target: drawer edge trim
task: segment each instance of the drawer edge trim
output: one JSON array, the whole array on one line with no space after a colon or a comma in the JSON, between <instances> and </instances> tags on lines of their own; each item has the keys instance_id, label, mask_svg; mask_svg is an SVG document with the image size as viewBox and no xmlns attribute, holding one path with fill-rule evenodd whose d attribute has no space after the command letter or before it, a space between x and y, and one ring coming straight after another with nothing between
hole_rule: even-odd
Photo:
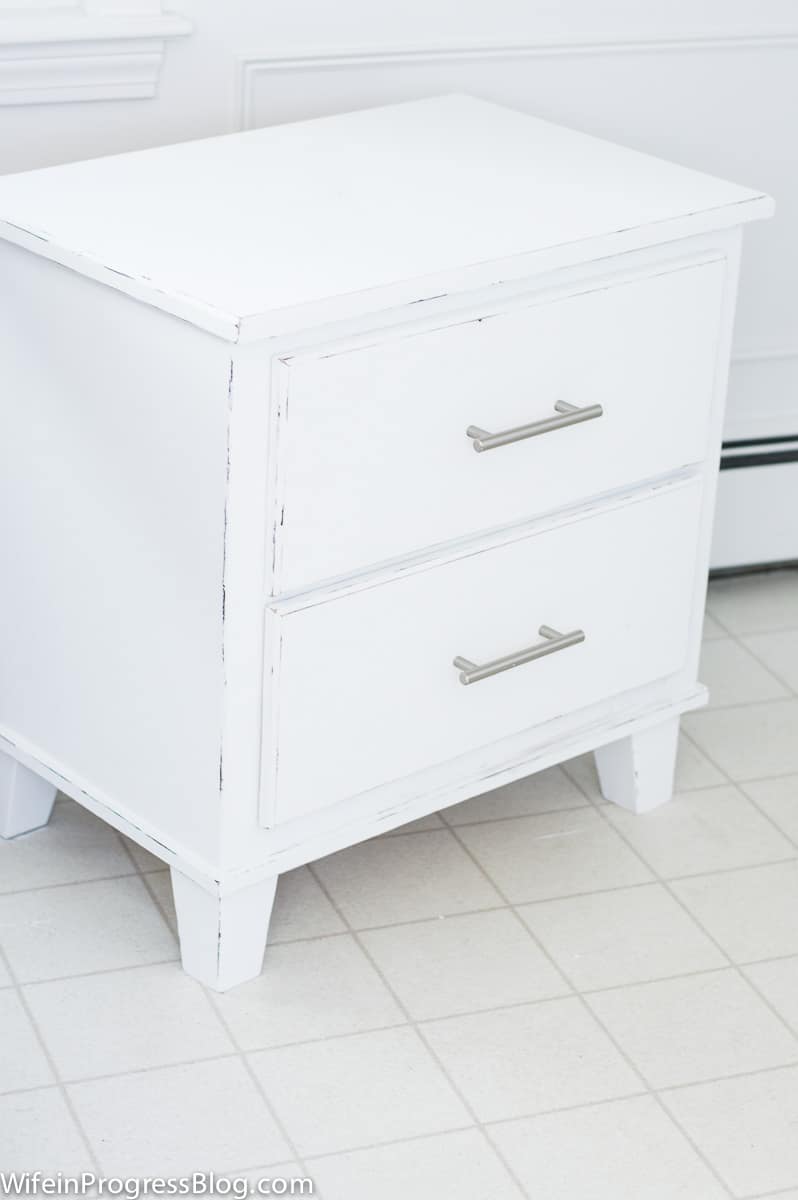
<instances>
[{"instance_id":1,"label":"drawer edge trim","mask_svg":"<svg viewBox=\"0 0 798 1200\"><path fill-rule=\"evenodd\" d=\"M521 732L452 759L338 802L328 810L321 809L272 828L261 829L273 844L267 859L272 871L281 872L366 839L443 808L524 777L684 713L704 706L708 699L707 688L699 684L672 701L648 701L655 683L584 709L575 725L570 714ZM542 741L533 736L543 730L547 734ZM260 865L254 870L271 873ZM408 795L408 784L412 779L412 789ZM570 722L571 732L563 731ZM482 761L479 771L473 765Z\"/></svg>"},{"instance_id":2,"label":"drawer edge trim","mask_svg":"<svg viewBox=\"0 0 798 1200\"><path fill-rule=\"evenodd\" d=\"M486 551L560 528L584 519L591 519L627 505L646 501L663 492L702 484L707 460L702 460L668 473L639 481L625 488L606 491L572 505L517 522L427 547L414 553L375 564L355 573L322 581L314 586L266 597L265 609L278 616L283 616L374 587L379 586Z\"/></svg>"}]
</instances>

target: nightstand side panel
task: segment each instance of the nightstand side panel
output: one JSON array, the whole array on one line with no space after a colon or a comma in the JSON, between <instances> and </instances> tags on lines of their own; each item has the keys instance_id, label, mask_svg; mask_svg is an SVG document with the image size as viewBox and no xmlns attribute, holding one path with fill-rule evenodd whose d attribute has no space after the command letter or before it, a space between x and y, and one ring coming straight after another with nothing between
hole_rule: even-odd
<instances>
[{"instance_id":1,"label":"nightstand side panel","mask_svg":"<svg viewBox=\"0 0 798 1200\"><path fill-rule=\"evenodd\" d=\"M0 745L18 758L26 754L63 778L63 789L90 807L102 807L163 840L167 848L201 860L214 857L218 839L223 692L223 573L231 346L192 326L8 243L1 243L0 346L4 435L0 441L0 525L4 571L0 614Z\"/></svg>"}]
</instances>

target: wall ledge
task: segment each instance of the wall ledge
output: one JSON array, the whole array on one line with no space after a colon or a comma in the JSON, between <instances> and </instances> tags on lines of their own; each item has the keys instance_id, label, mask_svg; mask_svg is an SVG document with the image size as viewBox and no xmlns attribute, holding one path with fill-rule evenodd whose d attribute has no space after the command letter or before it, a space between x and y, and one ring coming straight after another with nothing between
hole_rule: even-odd
<instances>
[{"instance_id":1,"label":"wall ledge","mask_svg":"<svg viewBox=\"0 0 798 1200\"><path fill-rule=\"evenodd\" d=\"M157 12L116 14L76 11L0 14L0 105L18 105L152 97L156 96L167 40L191 33L191 22L178 14Z\"/></svg>"}]
</instances>

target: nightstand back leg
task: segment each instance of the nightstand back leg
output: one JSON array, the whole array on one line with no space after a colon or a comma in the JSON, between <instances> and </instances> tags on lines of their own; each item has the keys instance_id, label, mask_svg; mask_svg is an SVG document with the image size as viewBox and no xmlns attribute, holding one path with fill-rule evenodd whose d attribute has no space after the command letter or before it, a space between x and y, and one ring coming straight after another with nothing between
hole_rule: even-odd
<instances>
[{"instance_id":1,"label":"nightstand back leg","mask_svg":"<svg viewBox=\"0 0 798 1200\"><path fill-rule=\"evenodd\" d=\"M657 807L671 799L679 733L679 721L678 716L595 750L595 757L602 793L606 799L636 813L644 813Z\"/></svg>"},{"instance_id":2,"label":"nightstand back leg","mask_svg":"<svg viewBox=\"0 0 798 1200\"><path fill-rule=\"evenodd\" d=\"M29 832L47 824L50 816L57 791L56 787L6 754L0 753L0 838L9 839Z\"/></svg>"},{"instance_id":3,"label":"nightstand back leg","mask_svg":"<svg viewBox=\"0 0 798 1200\"><path fill-rule=\"evenodd\" d=\"M186 973L217 991L224 991L259 975L261 971L272 907L276 890L277 876L271 877L242 889L220 896L217 891L209 891L173 866L171 874L180 940L182 964Z\"/></svg>"}]
</instances>

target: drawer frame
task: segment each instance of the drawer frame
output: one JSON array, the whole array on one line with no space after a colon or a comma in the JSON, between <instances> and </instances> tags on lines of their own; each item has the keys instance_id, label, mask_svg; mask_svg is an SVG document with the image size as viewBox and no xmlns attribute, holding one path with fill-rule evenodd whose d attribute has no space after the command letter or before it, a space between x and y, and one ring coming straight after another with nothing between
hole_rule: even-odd
<instances>
[{"instance_id":1,"label":"drawer frame","mask_svg":"<svg viewBox=\"0 0 798 1200\"><path fill-rule=\"evenodd\" d=\"M586 522L603 524L615 513L624 514L632 507L643 509L682 492L686 504L701 512L701 473L687 469L672 477L644 488L634 487L589 504L504 529L493 534L444 546L432 557L425 555L399 573L386 567L378 579L374 573L363 575L321 598L318 592L300 594L278 600L266 608L265 631L265 676L272 681L273 699L267 713L262 747L260 819L264 827L276 830L296 824L305 814L288 817L279 813L280 798L286 789L277 782L280 769L280 742L284 621L291 616L335 602L346 604L347 599L382 587L389 589L413 576L428 577L425 582L433 597L440 586L447 587L446 569L512 546L522 550L533 561L551 556L552 542L560 532L581 527ZM546 741L559 718L552 716L534 723L517 734L506 735L498 740L510 744L521 736L529 742ZM571 716L577 726L591 709L611 708L623 693L609 690L605 701L580 705ZM450 769L457 775L462 761L490 753L491 738L487 744L448 760ZM404 776L409 789L415 786L415 780L445 767L447 762L437 761L426 768L418 769ZM680 674L683 664L680 660L666 675L654 674L648 684L657 687ZM359 793L365 797L381 794L388 785L382 783ZM683 575L688 579L695 569L693 549ZM322 809L316 808L305 815L318 816ZM449 664L453 682L457 673L453 664ZM288 636L302 638L295 629ZM342 801L336 800L329 808L339 807ZM689 646L685 645L685 660L689 655ZM442 578L434 578L439 571L444 573Z\"/></svg>"},{"instance_id":2,"label":"drawer frame","mask_svg":"<svg viewBox=\"0 0 798 1200\"><path fill-rule=\"evenodd\" d=\"M533 310L547 305L705 266L726 261L726 250L713 238L707 245L675 253L628 254L620 267L616 259L566 273L534 280L505 289L494 289L488 294L469 297L467 305L453 300L428 315L407 314L403 321L356 330L328 330L329 336L318 336L308 341L299 340L276 353L271 366L269 460L270 499L267 514L270 559L266 597L289 596L313 591L396 565L419 555L430 554L446 541L317 580L312 580L294 587L282 585L286 521L289 516L285 459L283 449L291 401L291 366L306 356L316 358L337 357L383 343L393 344L419 336L469 324L474 321ZM644 476L639 482L642 487L647 481ZM481 532L493 532L491 526Z\"/></svg>"},{"instance_id":3,"label":"drawer frame","mask_svg":"<svg viewBox=\"0 0 798 1200\"><path fill-rule=\"evenodd\" d=\"M467 298L467 304L452 297L432 297L425 316L407 315L401 323L394 312L379 314L366 330L349 322L314 333L306 339L294 337L275 343L270 363L269 450L267 532L264 579L265 606L282 613L344 595L400 575L447 561L465 548L485 548L522 535L534 526L540 530L620 504L630 495L639 496L694 474L702 480L703 496L692 600L693 621L685 666L678 676L615 698L564 723L571 737L586 727L596 728L623 713L626 728L635 713L641 716L652 705L669 703L678 713L705 702L705 692L696 681L712 519L717 478L714 455L719 450L742 231L732 230L632 252L619 258L595 262ZM288 366L298 353L333 350L342 352L382 340L384 328L406 336L460 322L483 312L500 313L529 304L530 298L541 304L585 291L720 261L724 262L726 281L716 351L716 367L705 460L687 467L528 521L419 551L411 555L292 591L279 590L279 530L282 524L284 499L280 457L280 435L288 394ZM284 825L274 825L274 793L271 774L277 747L278 647L264 640L263 721L259 752L259 821L271 845L327 821L328 813L322 810ZM385 786L385 798L391 797L392 827L445 805L441 797L407 815L401 782ZM329 811L330 829L337 829L342 811L351 807L373 826L371 813L380 807L376 793L371 792L334 806ZM528 730L525 743L527 754L537 755L554 731L542 728L537 738ZM431 769L436 778L454 779L462 765L448 764ZM496 748L497 758L517 752L509 747ZM473 784L469 796L485 790L485 781ZM519 769L514 779L532 772ZM603 742L600 734L589 749ZM674 706L673 695L683 698Z\"/></svg>"}]
</instances>

